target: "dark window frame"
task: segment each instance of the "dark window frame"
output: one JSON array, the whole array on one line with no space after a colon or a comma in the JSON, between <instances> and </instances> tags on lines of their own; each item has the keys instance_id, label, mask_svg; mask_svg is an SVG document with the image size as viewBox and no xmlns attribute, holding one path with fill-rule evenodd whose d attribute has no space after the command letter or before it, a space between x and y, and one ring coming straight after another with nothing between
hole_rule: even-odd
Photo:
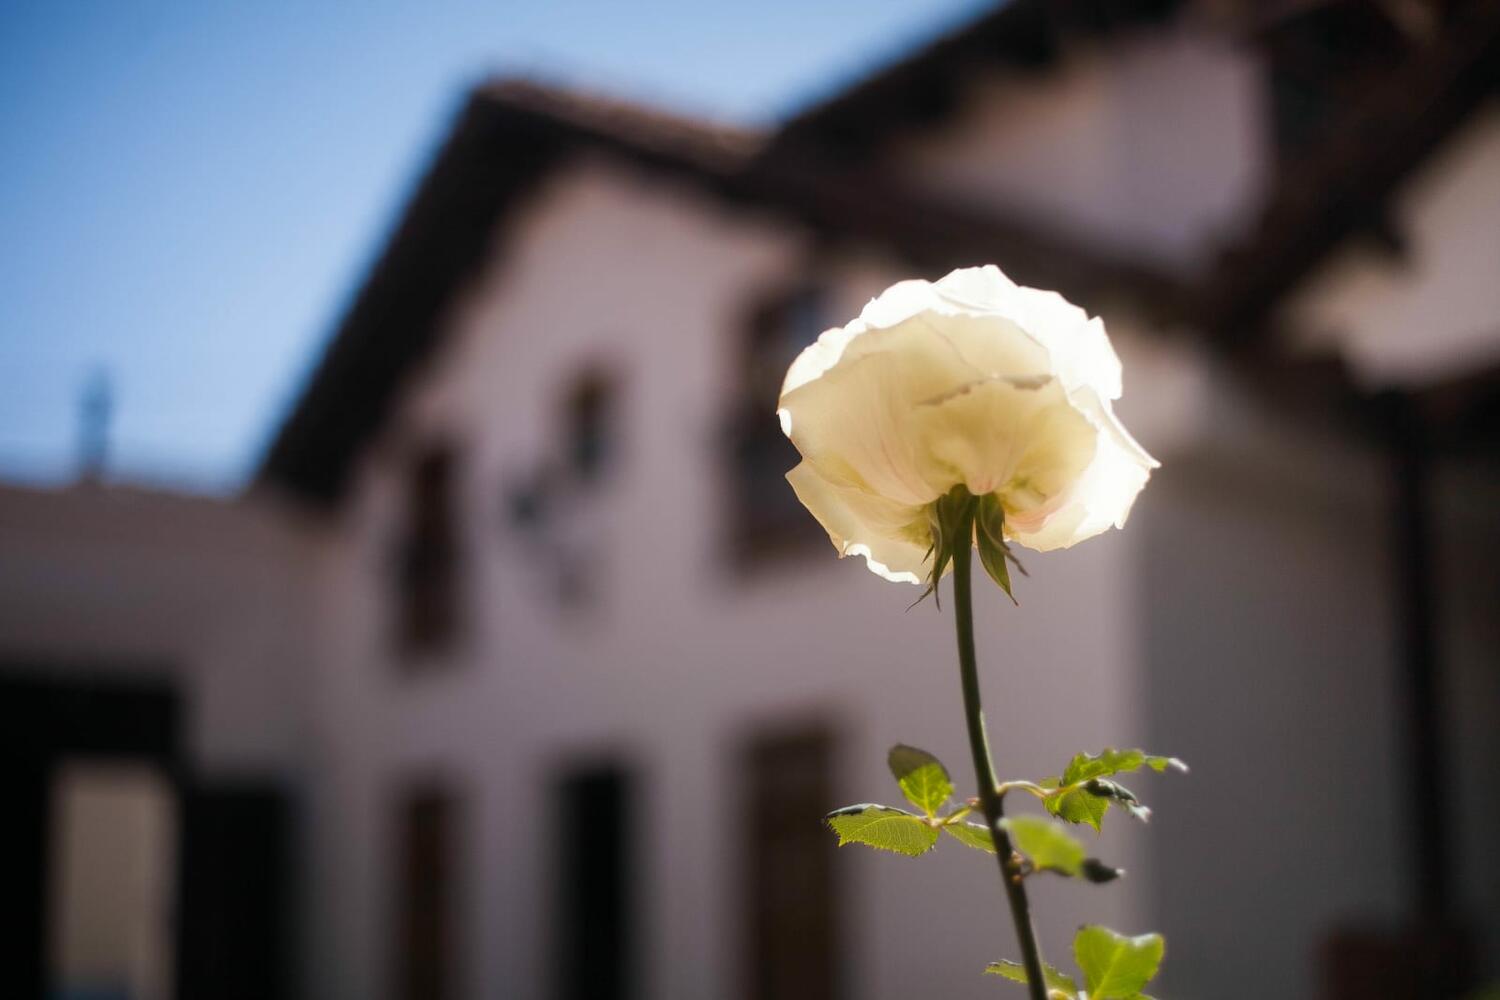
<instances>
[{"instance_id":1,"label":"dark window frame","mask_svg":"<svg viewBox=\"0 0 1500 1000\"><path fill-rule=\"evenodd\" d=\"M468 807L461 789L450 781L427 778L408 782L401 789L393 804L394 835L391 868L394 912L391 926L393 990L398 1000L452 1000L465 992L463 974L464 932L465 821Z\"/></svg>"},{"instance_id":2,"label":"dark window frame","mask_svg":"<svg viewBox=\"0 0 1500 1000\"><path fill-rule=\"evenodd\" d=\"M799 454L781 430L775 407L785 372L798 353L830 326L830 288L816 280L794 280L763 289L749 300L739 324L734 387L727 423L729 460L726 476L729 551L733 565L746 570L791 554L810 552L823 533L811 515L802 507L784 476L801 461Z\"/></svg>"},{"instance_id":3,"label":"dark window frame","mask_svg":"<svg viewBox=\"0 0 1500 1000\"><path fill-rule=\"evenodd\" d=\"M408 458L403 467L403 505L400 531L396 544L393 587L395 642L405 668L434 663L434 657L452 649L461 633L463 604L462 541L460 492L461 466L459 450L453 442L445 440L425 444Z\"/></svg>"},{"instance_id":4,"label":"dark window frame","mask_svg":"<svg viewBox=\"0 0 1500 1000\"><path fill-rule=\"evenodd\" d=\"M570 477L582 487L596 487L606 480L618 465L621 458L622 380L615 365L591 364L580 368L568 382L562 399L560 424L563 429L563 456Z\"/></svg>"}]
</instances>

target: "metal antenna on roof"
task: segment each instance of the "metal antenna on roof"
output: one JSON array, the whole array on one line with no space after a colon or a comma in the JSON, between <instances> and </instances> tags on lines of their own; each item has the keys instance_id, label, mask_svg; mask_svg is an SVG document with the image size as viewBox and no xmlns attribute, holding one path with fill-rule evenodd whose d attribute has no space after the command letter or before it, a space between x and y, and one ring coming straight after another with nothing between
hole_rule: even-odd
<instances>
[{"instance_id":1,"label":"metal antenna on roof","mask_svg":"<svg viewBox=\"0 0 1500 1000\"><path fill-rule=\"evenodd\" d=\"M92 371L80 395L78 443L79 449L79 480L96 483L102 479L108 456L109 434L114 408L114 396L112 379L107 368L100 366Z\"/></svg>"}]
</instances>

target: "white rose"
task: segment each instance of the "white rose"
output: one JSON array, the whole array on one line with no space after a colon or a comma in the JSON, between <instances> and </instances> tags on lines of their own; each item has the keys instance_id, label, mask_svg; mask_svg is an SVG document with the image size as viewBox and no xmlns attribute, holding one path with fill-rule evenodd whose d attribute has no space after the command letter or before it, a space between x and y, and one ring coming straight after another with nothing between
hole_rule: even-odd
<instances>
[{"instance_id":1,"label":"white rose","mask_svg":"<svg viewBox=\"0 0 1500 1000\"><path fill-rule=\"evenodd\" d=\"M1155 462L1114 417L1111 402L1121 396L1121 366L1102 324L1055 293L1017 286L993 266L956 270L937 282L900 281L874 300L847 326L825 332L792 363L784 383L778 409L783 429L804 459L787 477L801 501L821 523L842 555L863 555L872 571L890 580L927 583L932 571L930 505L961 484L977 497L993 494L1003 509L1005 538L1040 551L1064 548L1122 524Z\"/></svg>"}]
</instances>

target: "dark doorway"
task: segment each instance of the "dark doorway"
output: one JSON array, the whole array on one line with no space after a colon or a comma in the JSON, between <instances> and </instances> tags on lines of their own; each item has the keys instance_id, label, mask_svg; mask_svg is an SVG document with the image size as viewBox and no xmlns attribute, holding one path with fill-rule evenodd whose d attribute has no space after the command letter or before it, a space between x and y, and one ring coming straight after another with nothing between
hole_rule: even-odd
<instances>
[{"instance_id":1,"label":"dark doorway","mask_svg":"<svg viewBox=\"0 0 1500 1000\"><path fill-rule=\"evenodd\" d=\"M286 797L279 789L261 784L236 784L188 788L182 796L181 911L185 917L179 930L179 1000L260 1000L290 996L288 951L292 936L287 878L291 817Z\"/></svg>"},{"instance_id":2,"label":"dark doorway","mask_svg":"<svg viewBox=\"0 0 1500 1000\"><path fill-rule=\"evenodd\" d=\"M820 726L793 730L773 730L750 739L740 763L745 787L744 843L741 855L745 860L743 891L748 907L744 995L751 1000L835 1000L842 995L833 840L819 821L833 803L833 739L828 730Z\"/></svg>"},{"instance_id":3,"label":"dark doorway","mask_svg":"<svg viewBox=\"0 0 1500 1000\"><path fill-rule=\"evenodd\" d=\"M629 874L634 851L630 777L623 769L613 765L585 767L565 774L558 784L558 824L555 841L559 849L558 920L555 944L557 1000L629 1000L635 995L632 924L635 885Z\"/></svg>"},{"instance_id":4,"label":"dark doorway","mask_svg":"<svg viewBox=\"0 0 1500 1000\"><path fill-rule=\"evenodd\" d=\"M4 962L6 996L47 1000L73 995L115 996L148 989L181 1000L285 997L288 965L281 891L285 876L285 802L278 790L266 789L228 824L205 822L205 804L235 800L240 794L194 783L181 760L179 699L169 682L104 678L75 669L24 663L13 672L0 671L0 757L7 808L0 834L0 954ZM101 918L106 923L102 952L109 957L108 933L142 911L139 900L151 896L143 918L160 925L148 936L158 957L125 971L100 966ZM135 903L123 906L116 893L122 876ZM130 836L107 825L120 819L131 824ZM268 811L282 819L269 823L249 815ZM170 895L175 883L175 900L154 898L156 888ZM211 956L197 952L210 939L215 942ZM93 844L109 847L111 857L100 857ZM123 839L133 846L114 861Z\"/></svg>"},{"instance_id":5,"label":"dark doorway","mask_svg":"<svg viewBox=\"0 0 1500 1000\"><path fill-rule=\"evenodd\" d=\"M399 883L398 887L396 995L402 1000L448 1000L457 993L457 886L459 805L451 792L439 787L426 787L408 794L399 805Z\"/></svg>"},{"instance_id":6,"label":"dark doorway","mask_svg":"<svg viewBox=\"0 0 1500 1000\"><path fill-rule=\"evenodd\" d=\"M7 994L19 997L49 998L68 984L53 982L57 949L53 931L54 922L67 916L56 912L54 887L57 864L67 853L58 849L58 817L68 818L67 805L58 800L59 776L79 761L135 764L163 776L169 796L179 773L177 700L166 686L85 679L60 683L26 675L0 680L0 759L5 770L6 820L0 827L0 940L3 946Z\"/></svg>"}]
</instances>

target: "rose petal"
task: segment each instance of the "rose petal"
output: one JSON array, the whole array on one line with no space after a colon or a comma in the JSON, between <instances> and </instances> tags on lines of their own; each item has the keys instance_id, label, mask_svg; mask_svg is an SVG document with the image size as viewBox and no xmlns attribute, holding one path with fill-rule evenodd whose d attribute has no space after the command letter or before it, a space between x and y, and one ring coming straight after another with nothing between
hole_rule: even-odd
<instances>
[{"instance_id":1,"label":"rose petal","mask_svg":"<svg viewBox=\"0 0 1500 1000\"><path fill-rule=\"evenodd\" d=\"M935 336L920 317L893 328L868 331L850 343L837 366L782 397L780 413L783 428L805 459L813 463L827 480L853 485L901 504L924 506L952 486L952 481L925 478L931 463L924 458L920 433L911 412L922 401L950 390L952 386L982 377L982 373L968 366L946 338Z\"/></svg>"},{"instance_id":2,"label":"rose petal","mask_svg":"<svg viewBox=\"0 0 1500 1000\"><path fill-rule=\"evenodd\" d=\"M895 582L922 583L931 571L928 542L923 540L926 520L921 507L903 507L853 488L833 483L822 477L811 463L804 461L788 473L786 477L800 500L826 530L841 556L863 556L872 572Z\"/></svg>"},{"instance_id":3,"label":"rose petal","mask_svg":"<svg viewBox=\"0 0 1500 1000\"><path fill-rule=\"evenodd\" d=\"M1007 530L1018 543L1039 551L1066 548L1099 534L1111 527L1123 527L1136 498L1159 463L1141 448L1118 421L1108 404L1089 393L1075 393L1072 400L1075 410L1087 418L1096 430L1097 447L1092 460L1073 485L1062 505L1046 518L1038 520L1021 517L1007 519Z\"/></svg>"},{"instance_id":4,"label":"rose petal","mask_svg":"<svg viewBox=\"0 0 1500 1000\"><path fill-rule=\"evenodd\" d=\"M879 296L869 302L859 316L858 322L867 329L883 329L896 326L915 316L927 311L941 308L943 303L931 283L921 280L909 280L895 283Z\"/></svg>"},{"instance_id":5,"label":"rose petal","mask_svg":"<svg viewBox=\"0 0 1500 1000\"><path fill-rule=\"evenodd\" d=\"M1029 510L1046 504L1066 491L1092 460L1097 433L1090 421L1072 407L1055 379L1040 384L1024 380L992 378L969 385L938 401L921 407L914 417L921 430L922 453L942 468L928 473L928 479L948 478L963 483L976 497L999 491L1010 509Z\"/></svg>"}]
</instances>

